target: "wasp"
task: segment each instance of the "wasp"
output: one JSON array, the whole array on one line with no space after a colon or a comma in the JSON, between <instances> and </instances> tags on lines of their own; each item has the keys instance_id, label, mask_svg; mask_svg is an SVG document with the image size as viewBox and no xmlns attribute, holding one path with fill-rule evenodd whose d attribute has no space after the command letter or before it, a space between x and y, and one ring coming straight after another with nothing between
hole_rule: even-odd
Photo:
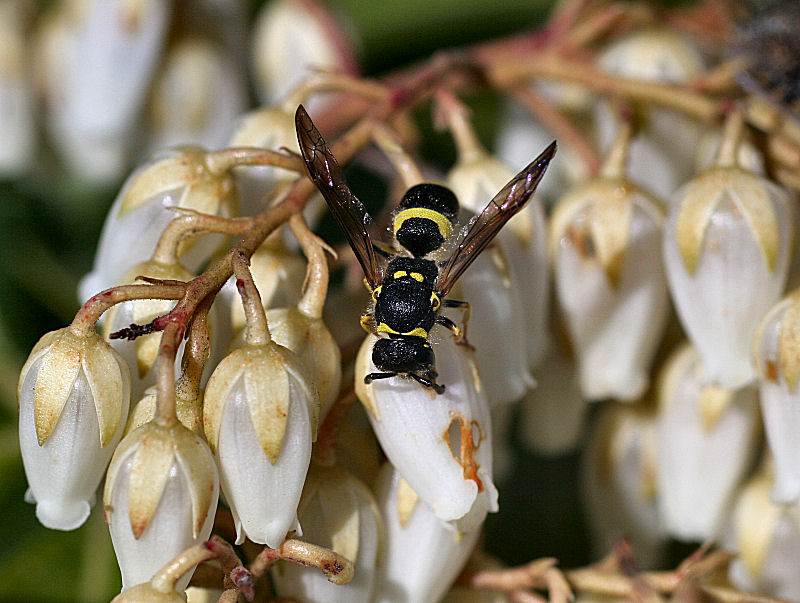
<instances>
[{"instance_id":1,"label":"wasp","mask_svg":"<svg viewBox=\"0 0 800 603\"><path fill-rule=\"evenodd\" d=\"M552 143L532 162L511 180L461 232L448 258L440 262L428 257L444 247L454 233L459 207L455 194L446 187L431 183L416 184L404 194L394 214L392 228L399 253L391 253L374 244L368 231L373 220L364 206L349 188L341 169L325 141L301 104L297 109L295 120L299 145L311 179L322 194L362 268L374 305L362 318L362 326L380 337L373 346L372 361L380 371L365 375L365 383L396 376L409 377L440 395L446 387L436 382L435 357L428 338L434 325L440 324L462 337L463 331L453 321L439 313L442 308L468 308L468 302L445 299L455 283L504 226L530 199L556 151L556 142Z\"/></svg>"}]
</instances>

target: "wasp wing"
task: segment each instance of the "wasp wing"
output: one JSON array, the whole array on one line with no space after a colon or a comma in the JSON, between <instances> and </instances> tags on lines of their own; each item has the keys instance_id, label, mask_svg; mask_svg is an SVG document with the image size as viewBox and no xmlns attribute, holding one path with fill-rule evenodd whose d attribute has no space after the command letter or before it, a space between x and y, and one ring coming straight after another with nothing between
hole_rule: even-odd
<instances>
[{"instance_id":1,"label":"wasp wing","mask_svg":"<svg viewBox=\"0 0 800 603\"><path fill-rule=\"evenodd\" d=\"M490 243L509 219L522 209L534 192L556 151L557 146L554 140L538 157L519 173L498 193L472 222L467 231L462 237L455 250L440 271L435 288L441 298L447 295L455 283L477 257Z\"/></svg>"},{"instance_id":2,"label":"wasp wing","mask_svg":"<svg viewBox=\"0 0 800 603\"><path fill-rule=\"evenodd\" d=\"M364 206L352 192L348 186L341 168L303 106L297 108L295 119L298 142L309 173L312 180L324 197L333 215L348 241L363 270L367 282L372 289L379 285L383 276L382 267L368 232L372 219Z\"/></svg>"}]
</instances>

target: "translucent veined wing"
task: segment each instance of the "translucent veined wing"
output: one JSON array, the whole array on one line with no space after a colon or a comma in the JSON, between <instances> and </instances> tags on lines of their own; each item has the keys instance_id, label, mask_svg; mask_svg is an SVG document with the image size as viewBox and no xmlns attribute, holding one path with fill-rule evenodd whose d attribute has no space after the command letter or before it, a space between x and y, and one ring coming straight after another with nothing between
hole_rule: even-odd
<instances>
[{"instance_id":1,"label":"translucent veined wing","mask_svg":"<svg viewBox=\"0 0 800 603\"><path fill-rule=\"evenodd\" d=\"M326 143L301 104L296 111L295 121L299 145L309 173L312 180L324 197L333 215L347 239L363 270L367 282L373 290L382 282L383 274L382 265L377 255L368 232L372 219L364 206L352 192L348 186L341 169Z\"/></svg>"},{"instance_id":2,"label":"translucent veined wing","mask_svg":"<svg viewBox=\"0 0 800 603\"><path fill-rule=\"evenodd\" d=\"M443 297L447 295L455 283L477 257L490 243L509 219L522 209L534 192L556 151L557 146L555 140L532 162L519 173L498 193L472 222L467 231L462 237L453 253L440 271L435 288L438 294Z\"/></svg>"}]
</instances>

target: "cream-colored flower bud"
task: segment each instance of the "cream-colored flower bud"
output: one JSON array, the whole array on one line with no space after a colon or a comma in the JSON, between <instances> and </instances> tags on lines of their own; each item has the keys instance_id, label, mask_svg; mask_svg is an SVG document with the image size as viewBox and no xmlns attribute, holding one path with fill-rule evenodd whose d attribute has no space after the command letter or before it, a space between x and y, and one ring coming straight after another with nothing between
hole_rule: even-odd
<instances>
[{"instance_id":1,"label":"cream-colored flower bud","mask_svg":"<svg viewBox=\"0 0 800 603\"><path fill-rule=\"evenodd\" d=\"M293 351L306 366L308 374L313 376L313 383L317 390L320 403L320 418L323 419L338 396L341 383L341 360L339 347L321 318L312 317L302 312L296 307L270 309L266 314L272 338L279 344Z\"/></svg>"},{"instance_id":2,"label":"cream-colored flower bud","mask_svg":"<svg viewBox=\"0 0 800 603\"><path fill-rule=\"evenodd\" d=\"M507 281L517 299L521 324L510 315L503 316L502 309L486 309L480 314L475 306L472 312L476 320L474 333L483 328L492 335L490 339L504 346L504 367L512 366L514 355L519 353L512 347L521 333L526 357L526 369L534 366L545 354L549 345L548 318L550 293L547 248L547 225L542 203L537 195L507 224L509 232L497 240L504 258L495 260L507 262L509 275ZM474 156L464 155L448 174L447 181L462 206L477 214L482 211L490 199L514 177L515 172L508 166L487 154L480 152ZM496 381L503 381L502 368L491 362L489 358L496 358L491 343L481 346L485 342L475 339L479 365L483 373L497 375ZM495 317L505 319L502 324L510 325L514 331L510 334L500 333L492 323ZM495 397L489 393L490 401Z\"/></svg>"},{"instance_id":3,"label":"cream-colored flower bud","mask_svg":"<svg viewBox=\"0 0 800 603\"><path fill-rule=\"evenodd\" d=\"M171 207L179 207L213 215L232 216L238 211L238 196L232 176L226 172L218 173L207 164L207 152L197 147L186 147L163 152L141 167L130 176L119 193L106 219L96 254L93 270L80 282L80 295L85 300L96 293L118 283L121 277L136 265L150 258L164 229L176 216ZM197 270L213 253L223 239L218 235L205 235L184 240L179 249L182 263L190 270Z\"/></svg>"},{"instance_id":4,"label":"cream-colored flower bud","mask_svg":"<svg viewBox=\"0 0 800 603\"><path fill-rule=\"evenodd\" d=\"M466 534L454 531L438 518L388 462L381 470L376 487L379 507L382 513L386 530L386 543L378 565L378 582L374 602L434 603L439 601L462 569L475 545L480 534L480 529Z\"/></svg>"},{"instance_id":5,"label":"cream-colored flower bud","mask_svg":"<svg viewBox=\"0 0 800 603\"><path fill-rule=\"evenodd\" d=\"M757 392L754 387L746 387L735 391L705 384L704 371L696 350L689 345L684 345L671 356L664 368L660 379L658 415L656 419L659 505L665 528L673 537L688 541L704 541L716 537L726 516L735 491L744 478L759 450L761 423L759 419Z\"/></svg>"},{"instance_id":6,"label":"cream-colored flower bud","mask_svg":"<svg viewBox=\"0 0 800 603\"><path fill-rule=\"evenodd\" d=\"M254 29L252 51L253 67L258 95L265 104L272 104L282 98L315 69L356 73L357 67L351 45L344 32L324 6L315 0L300 2L289 0L279 0L266 4L257 17Z\"/></svg>"},{"instance_id":7,"label":"cream-colored flower bud","mask_svg":"<svg viewBox=\"0 0 800 603\"><path fill-rule=\"evenodd\" d=\"M29 168L34 158L36 143L35 104L34 100L33 79L29 62L28 44L26 31L27 21L25 2L17 0L10 0L0 3L0 177L4 178L17 176Z\"/></svg>"},{"instance_id":8,"label":"cream-colored flower bud","mask_svg":"<svg viewBox=\"0 0 800 603\"><path fill-rule=\"evenodd\" d=\"M729 566L728 578L737 587L746 592L756 592L764 595L787 600L800 600L800 574L797 570L797 560L800 555L800 513L795 505L777 505L770 500L770 492L773 487L773 477L769 469L763 470L741 490L735 505L726 547L738 553L738 557Z\"/></svg>"},{"instance_id":9,"label":"cream-colored flower bud","mask_svg":"<svg viewBox=\"0 0 800 603\"><path fill-rule=\"evenodd\" d=\"M750 362L750 346L753 333L759 321L782 292L787 277L793 232L793 218L790 198L784 190L765 179L736 167L717 166L696 177L674 194L664 236L664 259L673 300L687 334L699 352L709 381L726 388L737 388L755 377Z\"/></svg>"},{"instance_id":10,"label":"cream-colored flower bud","mask_svg":"<svg viewBox=\"0 0 800 603\"><path fill-rule=\"evenodd\" d=\"M436 359L437 381L446 388L443 394L436 394L411 379L398 376L365 384L364 376L378 370L370 359L376 337L368 335L356 358L355 389L362 404L367 408L373 429L390 462L440 519L451 523L455 530L467 532L477 529L482 523L487 513L497 511L497 493L492 476L492 436L489 408L474 359L449 336L432 344Z\"/></svg>"},{"instance_id":11,"label":"cream-colored flower bud","mask_svg":"<svg viewBox=\"0 0 800 603\"><path fill-rule=\"evenodd\" d=\"M196 434L177 422L167 427L150 422L129 433L117 448L108 471L103 498L105 514L121 573L123 590L147 581L165 564L193 545L207 540L211 533L219 495L219 481L214 460L206 443ZM189 571L179 583L181 591L192 577Z\"/></svg>"},{"instance_id":12,"label":"cream-colored flower bud","mask_svg":"<svg viewBox=\"0 0 800 603\"><path fill-rule=\"evenodd\" d=\"M119 177L126 166L134 136L134 132L168 29L170 5L159 0L86 0L79 3L61 3L59 18L62 22L57 52L49 52L48 56L53 63L44 70L44 75L53 78L44 82L52 101L48 108L48 124L56 146L68 164L82 176L110 182Z\"/></svg>"},{"instance_id":13,"label":"cream-colored flower bud","mask_svg":"<svg viewBox=\"0 0 800 603\"><path fill-rule=\"evenodd\" d=\"M176 388L176 412L178 420L188 429L199 435L204 436L203 415L203 395L202 390L198 396L191 395L186 388ZM147 389L143 396L131 411L125 431L126 436L131 432L149 422L156 416L156 386Z\"/></svg>"},{"instance_id":14,"label":"cream-colored flower bud","mask_svg":"<svg viewBox=\"0 0 800 603\"><path fill-rule=\"evenodd\" d=\"M169 313L176 304L175 300L150 299L125 301L112 307L107 313L103 326L103 335L114 349L119 352L132 369L132 392L134 401L140 399L147 388L155 383L155 372L151 370L158 354L162 332L156 332L138 337L133 341L123 340L109 340L109 335L132 324L145 325L158 317ZM151 260L133 267L121 278L117 285L135 284L138 276L169 280L189 281L195 276L179 263L167 264ZM180 362L180 350L175 361Z\"/></svg>"},{"instance_id":15,"label":"cream-colored flower bud","mask_svg":"<svg viewBox=\"0 0 800 603\"><path fill-rule=\"evenodd\" d=\"M137 585L119 594L113 599L111 603L187 603L187 596L174 590L165 592L156 588L149 582Z\"/></svg>"},{"instance_id":16,"label":"cream-colored flower bud","mask_svg":"<svg viewBox=\"0 0 800 603\"><path fill-rule=\"evenodd\" d=\"M775 485L772 496L776 503L800 503L800 416L797 411L800 406L800 392L798 386L800 367L798 352L800 348L800 290L796 290L775 305L765 316L756 331L753 342L753 358L759 380L761 407L767 439L774 460L775 470Z\"/></svg>"},{"instance_id":17,"label":"cream-colored flower bud","mask_svg":"<svg viewBox=\"0 0 800 603\"><path fill-rule=\"evenodd\" d=\"M230 134L231 123L248 105L244 71L223 48L196 37L182 40L170 48L153 85L153 92L147 109L151 130L150 149L156 150L180 144L194 144L213 149L224 147Z\"/></svg>"},{"instance_id":18,"label":"cream-colored flower bud","mask_svg":"<svg viewBox=\"0 0 800 603\"><path fill-rule=\"evenodd\" d=\"M559 202L551 218L550 245L558 300L564 313L579 365L581 390L587 399L615 398L622 400L636 400L647 388L649 368L664 326L668 307L667 285L661 259L661 233L664 211L660 202L624 178L600 177L567 193Z\"/></svg>"},{"instance_id":19,"label":"cream-colored flower bud","mask_svg":"<svg viewBox=\"0 0 800 603\"><path fill-rule=\"evenodd\" d=\"M342 585L331 583L317 568L306 568L283 561L275 565L271 575L278 595L304 601L320 601L342 603L366 603L372 600L376 577L376 566L383 539L383 523L373 495L365 485L342 468L313 466L309 473L298 512L303 528L304 540L330 549L355 564L355 575L351 581Z\"/></svg>"},{"instance_id":20,"label":"cream-colored flower bud","mask_svg":"<svg viewBox=\"0 0 800 603\"><path fill-rule=\"evenodd\" d=\"M312 442L315 437L319 410L319 401L316 390L309 382L304 366L291 351L273 342L262 345L245 345L231 353L217 366L206 388L204 407L205 432L219 465L223 491L233 514L237 532L237 543L243 542L246 536L255 542L278 548L290 530L301 531L297 521L297 508L310 460Z\"/></svg>"},{"instance_id":21,"label":"cream-colored flower bud","mask_svg":"<svg viewBox=\"0 0 800 603\"><path fill-rule=\"evenodd\" d=\"M679 184L691 175L694 155L689 151L695 148L700 134L700 126L688 117L671 110L660 108L650 108L645 112L646 126L644 132L634 140L631 149L629 171L632 180L663 198L667 198ZM705 69L703 58L699 51L687 38L667 29L651 29L634 33L612 43L598 58L600 68L615 75L638 80L676 84L686 82L701 75ZM618 122L608 102L600 102L594 110L600 147L607 150L618 129Z\"/></svg>"},{"instance_id":22,"label":"cream-colored flower bud","mask_svg":"<svg viewBox=\"0 0 800 603\"><path fill-rule=\"evenodd\" d=\"M537 386L528 392L520 403L519 433L524 444L541 455L556 456L570 453L578 448L584 435L588 402L582 395L577 378L576 363L569 353L556 343L539 366L536 374Z\"/></svg>"},{"instance_id":23,"label":"cream-colored flower bud","mask_svg":"<svg viewBox=\"0 0 800 603\"><path fill-rule=\"evenodd\" d=\"M656 453L656 438L653 412L641 407L612 403L603 408L596 422L583 458L584 503L592 534L594 555L598 558L608 553L622 537L630 538L638 565L643 568L654 568L660 566L668 540L662 528L657 508Z\"/></svg>"},{"instance_id":24,"label":"cream-colored flower bud","mask_svg":"<svg viewBox=\"0 0 800 603\"><path fill-rule=\"evenodd\" d=\"M300 298L306 271L306 261L296 253L287 250L279 238L272 237L255 251L250 260L250 271L265 309L280 307L296 306ZM219 297L230 307L230 319L232 332L238 332L245 327L245 315L239 294L236 287L236 279L233 277L226 282Z\"/></svg>"},{"instance_id":25,"label":"cream-colored flower bud","mask_svg":"<svg viewBox=\"0 0 800 603\"><path fill-rule=\"evenodd\" d=\"M37 503L36 516L49 529L74 530L86 521L95 498L95 493L115 448L122 435L130 403L130 377L127 365L111 347L93 332L87 335L77 334L69 327L44 335L32 351L21 372L18 384L20 446L25 470L30 487L25 499Z\"/></svg>"}]
</instances>

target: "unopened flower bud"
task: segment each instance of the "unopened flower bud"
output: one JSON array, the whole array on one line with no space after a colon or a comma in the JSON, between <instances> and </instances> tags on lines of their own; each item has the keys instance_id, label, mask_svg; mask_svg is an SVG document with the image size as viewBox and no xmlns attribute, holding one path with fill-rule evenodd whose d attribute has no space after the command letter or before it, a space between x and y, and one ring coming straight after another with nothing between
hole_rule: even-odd
<instances>
[{"instance_id":1,"label":"unopened flower bud","mask_svg":"<svg viewBox=\"0 0 800 603\"><path fill-rule=\"evenodd\" d=\"M297 508L310 460L312 441L315 437L319 406L316 390L309 382L304 367L292 352L272 341L264 345L245 345L231 353L217 366L206 388L204 407L205 433L219 464L223 491L233 514L237 532L237 543L243 542L246 535L251 541L278 548L290 530L301 531L297 521Z\"/></svg>"},{"instance_id":2,"label":"unopened flower bud","mask_svg":"<svg viewBox=\"0 0 800 603\"><path fill-rule=\"evenodd\" d=\"M746 592L754 592L786 600L800 600L800 574L797 570L796 560L800 554L800 515L796 506L775 504L770 499L770 492L773 487L773 477L770 470L766 467L741 490L735 505L726 547L738 553L738 557L729 566L728 579L738 588Z\"/></svg>"},{"instance_id":3,"label":"unopened flower bud","mask_svg":"<svg viewBox=\"0 0 800 603\"><path fill-rule=\"evenodd\" d=\"M551 219L550 242L558 299L563 310L579 364L580 382L584 396L589 399L615 398L628 401L637 399L647 388L649 368L664 326L668 307L667 287L661 259L661 228L665 213L660 202L626 179L601 177L567 193L559 202Z\"/></svg>"},{"instance_id":4,"label":"unopened flower bud","mask_svg":"<svg viewBox=\"0 0 800 603\"><path fill-rule=\"evenodd\" d=\"M758 448L761 425L759 419L757 393L754 387L746 387L735 391L705 384L705 376L697 352L687 344L674 353L663 370L659 391L659 410L657 418L657 446L659 506L666 530L674 537L689 541L703 541L716 537L726 515L734 493L751 466Z\"/></svg>"},{"instance_id":5,"label":"unopened flower bud","mask_svg":"<svg viewBox=\"0 0 800 603\"><path fill-rule=\"evenodd\" d=\"M117 448L108 471L103 498L105 514L121 573L123 590L147 581L165 564L193 545L207 540L211 532L218 501L219 483L216 466L206 443L197 435L178 422L168 426L150 422L129 433ZM178 583L184 589L191 576L191 571Z\"/></svg>"},{"instance_id":6,"label":"unopened flower bud","mask_svg":"<svg viewBox=\"0 0 800 603\"><path fill-rule=\"evenodd\" d=\"M342 468L313 466L309 473L298 512L303 528L304 540L331 549L339 555L353 562L356 569L353 579L344 585L333 584L317 568L307 568L281 561L274 567L271 575L278 595L304 601L339 601L351 603L366 603L372 600L376 577L376 565L383 538L383 526L380 514L372 494L366 486Z\"/></svg>"},{"instance_id":7,"label":"unopened flower bud","mask_svg":"<svg viewBox=\"0 0 800 603\"><path fill-rule=\"evenodd\" d=\"M709 381L726 388L737 388L755 377L750 362L750 342L758 322L779 296L786 282L793 231L790 198L784 190L767 180L736 167L717 166L696 177L675 193L664 233L664 259L673 300L687 334L699 352Z\"/></svg>"},{"instance_id":8,"label":"unopened flower bud","mask_svg":"<svg viewBox=\"0 0 800 603\"><path fill-rule=\"evenodd\" d=\"M487 362L496 355L491 342L503 343L504 351L504 367L514 366L515 356L525 357L525 369L532 367L543 357L549 345L549 336L547 324L550 294L547 249L547 224L542 204L537 195L508 223L509 231L497 240L508 267L509 276L506 280L517 299L516 305L520 323L510 314L504 315L501 308L487 309L480 313L477 306L473 308L475 320L473 333L479 333L484 328L493 335L487 341L475 339L479 365L484 373L496 375L492 382L513 381L502 376L502 368ZM513 169L483 152L474 157L464 156L449 172L447 180L462 206L477 214L481 212L495 193L514 177ZM498 316L513 330L508 334L499 332L491 322ZM523 356L512 347L521 334L525 351ZM523 391L511 398L516 392L509 392L508 401L518 399ZM530 384L530 376L523 374L522 383ZM465 295L471 304L478 303L469 294ZM495 399L491 392L492 386L488 384L490 401ZM491 293L496 294L500 289L494 288Z\"/></svg>"},{"instance_id":9,"label":"unopened flower bud","mask_svg":"<svg viewBox=\"0 0 800 603\"><path fill-rule=\"evenodd\" d=\"M469 532L481 525L487 513L497 511L497 491L492 480L491 424L488 405L474 361L450 336L432 344L436 359L437 381L446 387L444 394L437 394L411 379L399 376L364 384L364 376L377 370L371 359L371 352L377 338L368 336L357 356L355 386L357 395L368 411L371 424L384 451L392 464L420 497L441 520L451 522L456 530Z\"/></svg>"},{"instance_id":10,"label":"unopened flower bud","mask_svg":"<svg viewBox=\"0 0 800 603\"><path fill-rule=\"evenodd\" d=\"M130 379L128 367L119 355L95 333L77 334L69 327L46 334L35 346L21 372L18 386L20 446L30 489L26 497L37 504L36 516L47 528L67 530L75 529L86 521L95 498L95 492L124 429L130 402Z\"/></svg>"},{"instance_id":11,"label":"unopened flower bud","mask_svg":"<svg viewBox=\"0 0 800 603\"><path fill-rule=\"evenodd\" d=\"M199 38L187 38L171 47L165 58L161 71L156 78L148 111L152 130L150 148L156 150L180 144L196 144L213 150L225 146L230 133L231 122L247 107L247 93L243 73L231 56L226 55L222 47L211 44Z\"/></svg>"},{"instance_id":12,"label":"unopened flower bud","mask_svg":"<svg viewBox=\"0 0 800 603\"><path fill-rule=\"evenodd\" d=\"M458 575L477 542L480 529L465 534L453 530L438 518L388 462L381 470L376 488L378 501L386 529L386 542L378 567L377 602L434 603L440 599Z\"/></svg>"},{"instance_id":13,"label":"unopened flower bud","mask_svg":"<svg viewBox=\"0 0 800 603\"><path fill-rule=\"evenodd\" d=\"M292 0L277 0L266 5L258 15L254 30L253 51L254 73L259 96L264 103L271 104L281 99L310 73L312 68L355 73L357 69L352 48L342 29L321 3L315 0L299 2Z\"/></svg>"},{"instance_id":14,"label":"unopened flower bud","mask_svg":"<svg viewBox=\"0 0 800 603\"><path fill-rule=\"evenodd\" d=\"M794 291L770 309L756 331L752 345L754 362L759 379L761 407L767 439L774 461L775 469L773 499L776 503L800 503L800 417L797 412L800 399L798 384L800 376L800 359L798 352L800 345L800 291Z\"/></svg>"},{"instance_id":15,"label":"unopened flower bud","mask_svg":"<svg viewBox=\"0 0 800 603\"><path fill-rule=\"evenodd\" d=\"M179 207L213 215L230 216L236 213L238 206L237 193L232 176L228 172L216 173L206 162L206 151L196 147L186 147L162 152L130 176L118 195L107 217L96 253L93 270L80 282L80 296L85 299L102 290L115 285L131 268L150 258L164 229L177 215L170 207ZM189 270L196 270L211 256L221 240L219 235L205 235L183 240L178 253Z\"/></svg>"},{"instance_id":16,"label":"unopened flower bud","mask_svg":"<svg viewBox=\"0 0 800 603\"><path fill-rule=\"evenodd\" d=\"M656 456L656 440L654 416L650 410L629 405L611 404L602 409L584 454L583 465L584 503L593 537L593 550L598 557L608 552L623 537L629 538L636 553L636 559L641 568L659 567L668 540L661 526L657 507Z\"/></svg>"},{"instance_id":17,"label":"unopened flower bud","mask_svg":"<svg viewBox=\"0 0 800 603\"><path fill-rule=\"evenodd\" d=\"M306 374L313 375L313 383L317 390L320 403L320 417L324 418L327 412L338 396L341 383L341 364L340 351L330 332L321 318L312 317L302 312L296 307L270 309L266 314L271 334L275 342L293 351L306 366Z\"/></svg>"}]
</instances>

